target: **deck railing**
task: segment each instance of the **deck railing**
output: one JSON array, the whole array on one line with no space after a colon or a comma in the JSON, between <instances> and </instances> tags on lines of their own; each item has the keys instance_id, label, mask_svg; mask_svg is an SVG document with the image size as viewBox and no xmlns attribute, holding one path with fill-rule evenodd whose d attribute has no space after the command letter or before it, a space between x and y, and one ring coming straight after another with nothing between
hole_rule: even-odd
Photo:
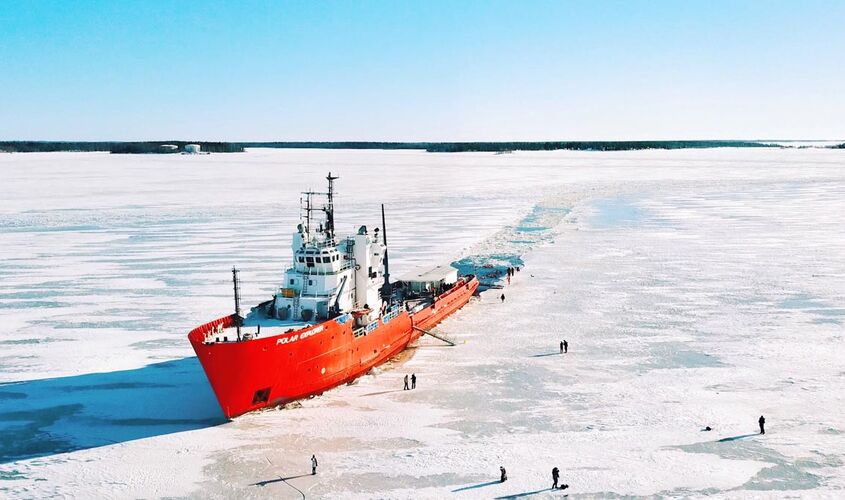
<instances>
[{"instance_id":1,"label":"deck railing","mask_svg":"<svg viewBox=\"0 0 845 500\"><path fill-rule=\"evenodd\" d=\"M396 306L390 310L383 316L382 321L385 325L386 324L394 318L398 316L400 312L400 307Z\"/></svg>"}]
</instances>

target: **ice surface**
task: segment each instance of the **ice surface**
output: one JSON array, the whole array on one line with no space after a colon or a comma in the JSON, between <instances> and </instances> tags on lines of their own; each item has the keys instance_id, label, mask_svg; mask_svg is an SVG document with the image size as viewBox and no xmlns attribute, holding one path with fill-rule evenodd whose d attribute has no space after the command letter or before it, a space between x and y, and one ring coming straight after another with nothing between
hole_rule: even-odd
<instances>
[{"instance_id":1,"label":"ice surface","mask_svg":"<svg viewBox=\"0 0 845 500\"><path fill-rule=\"evenodd\" d=\"M843 335L845 316L845 152L819 149L724 150L432 154L412 151L253 150L243 154L192 156L116 156L99 153L0 155L0 383L0 492L6 497L203 497L312 498L560 497L550 490L550 469L559 466L570 496L842 496L845 485L845 375ZM224 422L185 337L187 330L231 310L229 267L240 266L245 305L267 299L288 261L300 190L321 187L328 169L339 175L338 225L343 233L380 222L379 202L386 203L393 272L450 261L489 273L488 285L504 265L523 266L511 284L484 294L437 328L460 343L452 349L425 339L408 354L349 385L282 410L269 410ZM419 377L418 390L401 392L401 378L412 371ZM311 452L321 460L318 476L307 475ZM767 435L754 435L759 414L767 416ZM508 468L509 482L495 484L500 464ZM570 354L556 354L559 340L570 342Z\"/></svg>"}]
</instances>

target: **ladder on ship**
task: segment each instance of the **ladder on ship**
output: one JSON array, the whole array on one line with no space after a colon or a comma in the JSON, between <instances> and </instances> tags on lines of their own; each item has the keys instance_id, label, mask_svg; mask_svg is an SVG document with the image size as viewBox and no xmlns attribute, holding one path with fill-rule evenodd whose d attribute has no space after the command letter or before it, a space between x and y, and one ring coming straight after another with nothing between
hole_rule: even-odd
<instances>
[{"instance_id":1,"label":"ladder on ship","mask_svg":"<svg viewBox=\"0 0 845 500\"><path fill-rule=\"evenodd\" d=\"M414 326L413 329L418 331L422 333L433 337L446 343L450 346L456 346L455 342L444 336L439 335L427 330Z\"/></svg>"},{"instance_id":2,"label":"ladder on ship","mask_svg":"<svg viewBox=\"0 0 845 500\"><path fill-rule=\"evenodd\" d=\"M297 294L293 297L293 305L290 319L296 318L300 318L301 314L299 310L300 306L300 296L301 295Z\"/></svg>"},{"instance_id":3,"label":"ladder on ship","mask_svg":"<svg viewBox=\"0 0 845 500\"><path fill-rule=\"evenodd\" d=\"M293 316L298 319L302 319L302 312L300 308L300 299L308 293L308 284L312 277L312 272L308 269L302 278L302 284L300 290L300 292L295 295L293 299Z\"/></svg>"}]
</instances>

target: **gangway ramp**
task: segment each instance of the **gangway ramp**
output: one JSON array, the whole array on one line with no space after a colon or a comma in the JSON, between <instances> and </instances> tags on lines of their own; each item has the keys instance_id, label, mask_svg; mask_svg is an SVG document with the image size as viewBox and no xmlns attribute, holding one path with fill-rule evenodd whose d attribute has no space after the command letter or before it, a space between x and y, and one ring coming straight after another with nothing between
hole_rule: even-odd
<instances>
[{"instance_id":1,"label":"gangway ramp","mask_svg":"<svg viewBox=\"0 0 845 500\"><path fill-rule=\"evenodd\" d=\"M455 342L443 336L439 335L427 330L414 326L413 328L418 331L424 334L429 335L433 337L446 343L451 346L456 346Z\"/></svg>"}]
</instances>

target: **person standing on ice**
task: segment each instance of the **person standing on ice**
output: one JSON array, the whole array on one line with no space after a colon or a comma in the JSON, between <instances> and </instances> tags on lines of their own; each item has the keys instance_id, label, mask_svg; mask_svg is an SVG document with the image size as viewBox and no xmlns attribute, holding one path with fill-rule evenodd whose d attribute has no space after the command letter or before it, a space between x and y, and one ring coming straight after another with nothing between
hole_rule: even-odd
<instances>
[{"instance_id":1,"label":"person standing on ice","mask_svg":"<svg viewBox=\"0 0 845 500\"><path fill-rule=\"evenodd\" d=\"M507 476L506 469L502 466L500 466L500 482L504 483L507 479Z\"/></svg>"},{"instance_id":2,"label":"person standing on ice","mask_svg":"<svg viewBox=\"0 0 845 500\"><path fill-rule=\"evenodd\" d=\"M760 434L765 434L765 431L764 427L765 423L765 419L764 416L761 415L758 420L758 422L760 430Z\"/></svg>"},{"instance_id":3,"label":"person standing on ice","mask_svg":"<svg viewBox=\"0 0 845 500\"><path fill-rule=\"evenodd\" d=\"M409 390L409 378L407 374L404 377L404 385L403 390Z\"/></svg>"},{"instance_id":4,"label":"person standing on ice","mask_svg":"<svg viewBox=\"0 0 845 500\"><path fill-rule=\"evenodd\" d=\"M568 343L565 339L562 344L563 346L563 351L564 353L568 353Z\"/></svg>"},{"instance_id":5,"label":"person standing on ice","mask_svg":"<svg viewBox=\"0 0 845 500\"><path fill-rule=\"evenodd\" d=\"M311 461L312 471L312 475L316 475L316 471L318 463L316 458L314 454L312 454Z\"/></svg>"},{"instance_id":6,"label":"person standing on ice","mask_svg":"<svg viewBox=\"0 0 845 500\"><path fill-rule=\"evenodd\" d=\"M552 469L552 473L553 483L552 489L556 489L558 487L559 475L559 470L556 466Z\"/></svg>"},{"instance_id":7,"label":"person standing on ice","mask_svg":"<svg viewBox=\"0 0 845 500\"><path fill-rule=\"evenodd\" d=\"M416 381L417 379L416 375L412 373L411 378L411 389L415 389L416 385Z\"/></svg>"},{"instance_id":8,"label":"person standing on ice","mask_svg":"<svg viewBox=\"0 0 845 500\"><path fill-rule=\"evenodd\" d=\"M564 353L564 343L562 340L560 343L560 352L561 354Z\"/></svg>"},{"instance_id":9,"label":"person standing on ice","mask_svg":"<svg viewBox=\"0 0 845 500\"><path fill-rule=\"evenodd\" d=\"M505 301L505 296L503 293L500 298L502 303Z\"/></svg>"}]
</instances>

